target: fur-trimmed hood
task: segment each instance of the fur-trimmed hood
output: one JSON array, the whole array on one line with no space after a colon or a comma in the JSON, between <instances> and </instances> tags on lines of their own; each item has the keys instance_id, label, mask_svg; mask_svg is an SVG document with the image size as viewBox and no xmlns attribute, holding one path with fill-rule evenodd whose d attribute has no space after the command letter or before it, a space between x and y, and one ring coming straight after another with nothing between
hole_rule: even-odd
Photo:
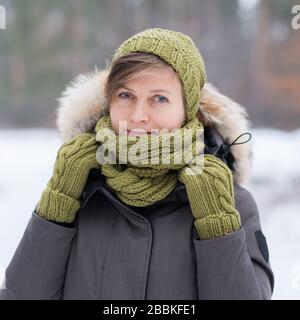
<instances>
[{"instance_id":1,"label":"fur-trimmed hood","mask_svg":"<svg viewBox=\"0 0 300 320\"><path fill-rule=\"evenodd\" d=\"M97 68L94 72L78 75L63 92L60 98L58 98L57 119L57 127L63 142L67 142L78 134L85 132L92 132L97 122L101 116L107 112L107 103L104 94L104 86L108 73L107 69L98 71ZM204 118L205 126L212 127L217 131L226 144L230 144L240 135L250 130L250 121L246 109L218 91L212 84L206 83L202 90L201 99L199 108ZM249 183L250 177L252 152L251 143L233 145L229 148L235 160L233 176L235 182L243 186Z\"/></svg>"}]
</instances>

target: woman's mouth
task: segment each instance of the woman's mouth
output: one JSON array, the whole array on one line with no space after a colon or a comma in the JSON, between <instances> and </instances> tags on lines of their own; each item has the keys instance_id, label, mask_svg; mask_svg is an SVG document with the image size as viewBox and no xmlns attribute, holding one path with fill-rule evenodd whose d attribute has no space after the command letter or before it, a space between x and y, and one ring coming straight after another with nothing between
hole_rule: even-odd
<instances>
[{"instance_id":1,"label":"woman's mouth","mask_svg":"<svg viewBox=\"0 0 300 320\"><path fill-rule=\"evenodd\" d=\"M136 136L143 135L149 133L145 130L141 129L133 129L131 130L127 130L128 137L129 136Z\"/></svg>"}]
</instances>

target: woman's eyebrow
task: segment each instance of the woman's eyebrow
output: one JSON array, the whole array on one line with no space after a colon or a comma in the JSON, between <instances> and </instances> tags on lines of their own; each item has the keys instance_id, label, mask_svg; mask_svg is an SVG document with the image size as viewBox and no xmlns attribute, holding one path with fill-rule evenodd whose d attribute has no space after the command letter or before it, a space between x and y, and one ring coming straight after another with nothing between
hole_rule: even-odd
<instances>
[{"instance_id":1,"label":"woman's eyebrow","mask_svg":"<svg viewBox=\"0 0 300 320\"><path fill-rule=\"evenodd\" d=\"M155 89L150 91L151 92L164 92L168 93L172 95L173 94L169 91L165 89Z\"/></svg>"},{"instance_id":2,"label":"woman's eyebrow","mask_svg":"<svg viewBox=\"0 0 300 320\"><path fill-rule=\"evenodd\" d=\"M173 94L169 91L165 89L154 89L150 91L151 93L158 92L164 92L168 93L172 95ZM134 90L130 88L125 86L123 86L119 87L130 91L135 92Z\"/></svg>"}]
</instances>

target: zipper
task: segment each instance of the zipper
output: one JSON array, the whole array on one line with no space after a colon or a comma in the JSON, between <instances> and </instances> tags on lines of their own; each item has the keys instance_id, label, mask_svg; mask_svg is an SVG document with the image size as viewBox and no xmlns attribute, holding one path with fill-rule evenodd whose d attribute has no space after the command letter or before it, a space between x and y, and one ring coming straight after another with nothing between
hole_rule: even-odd
<instances>
[{"instance_id":1,"label":"zipper","mask_svg":"<svg viewBox=\"0 0 300 320\"><path fill-rule=\"evenodd\" d=\"M81 206L84 207L88 200L94 195L96 191L100 191L104 194L115 203L122 207L139 218L146 222L150 231L150 245L148 250L147 259L145 265L147 265L147 269L146 274L147 278L143 289L143 294L144 298L142 299L146 300L146 292L148 279L149 269L151 250L152 252L153 235L152 228L149 221L144 217L140 215L131 209L127 207L121 203L110 194L106 189L101 186L95 188Z\"/></svg>"}]
</instances>

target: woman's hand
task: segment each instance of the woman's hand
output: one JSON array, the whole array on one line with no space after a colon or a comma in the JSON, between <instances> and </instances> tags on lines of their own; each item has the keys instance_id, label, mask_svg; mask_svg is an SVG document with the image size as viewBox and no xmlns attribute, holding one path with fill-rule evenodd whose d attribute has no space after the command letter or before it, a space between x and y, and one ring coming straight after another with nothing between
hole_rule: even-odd
<instances>
[{"instance_id":1,"label":"woman's hand","mask_svg":"<svg viewBox=\"0 0 300 320\"><path fill-rule=\"evenodd\" d=\"M185 184L192 212L195 219L195 227L199 235L200 239L209 239L223 236L241 228L240 216L238 212L235 208L233 188L233 179L231 171L221 160L212 155L204 154L204 164L202 172L196 167L185 167L179 174L179 180Z\"/></svg>"},{"instance_id":2,"label":"woman's hand","mask_svg":"<svg viewBox=\"0 0 300 320\"><path fill-rule=\"evenodd\" d=\"M76 212L79 210L80 206L80 201L79 201L87 180L89 172L92 168L100 168L100 164L96 161L96 152L100 144L96 141L95 134L89 133L84 133L78 135L69 142L62 145L59 150L56 159L52 176L48 183L46 188L43 192L39 202L36 207L36 211L40 216L52 221L70 223L74 221Z\"/></svg>"}]
</instances>

